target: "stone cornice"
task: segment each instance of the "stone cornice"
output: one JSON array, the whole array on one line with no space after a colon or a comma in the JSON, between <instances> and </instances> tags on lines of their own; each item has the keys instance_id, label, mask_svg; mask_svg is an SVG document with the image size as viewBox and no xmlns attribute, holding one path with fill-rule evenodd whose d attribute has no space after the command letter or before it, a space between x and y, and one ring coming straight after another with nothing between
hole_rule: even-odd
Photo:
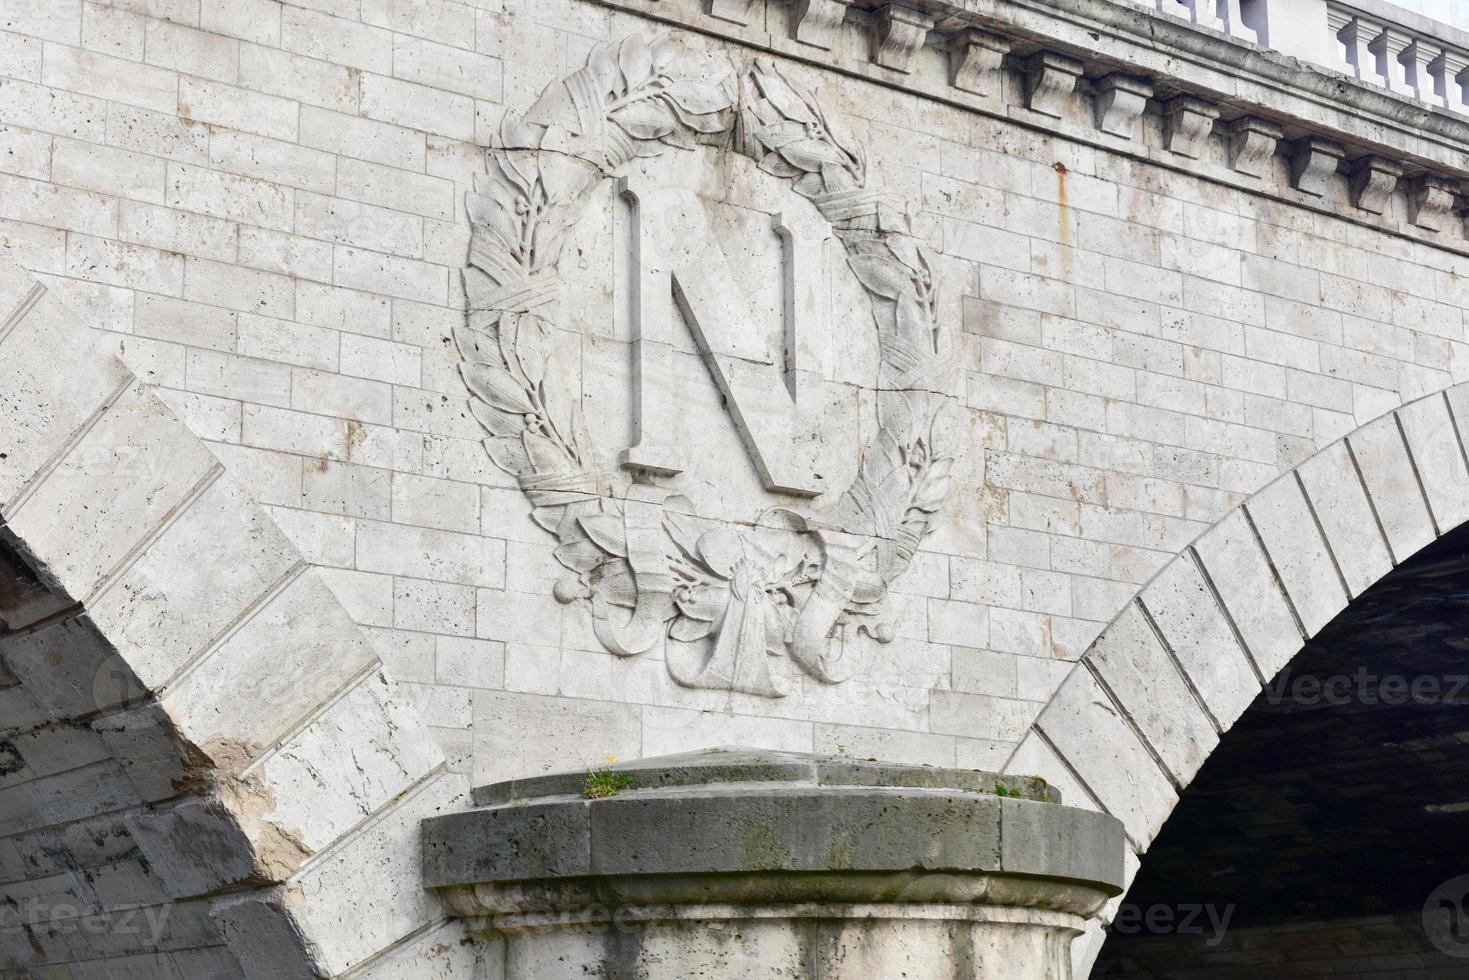
<instances>
[{"instance_id":1,"label":"stone cornice","mask_svg":"<svg viewBox=\"0 0 1469 980\"><path fill-rule=\"evenodd\" d=\"M1294 135L1317 135L1410 161L1420 166L1469 178L1469 121L1321 67L1131 3L1107 0L907 0L906 7L929 12L936 20L928 42L939 45L963 30L977 28L1007 37L1018 55L1046 49L1083 59L1093 70L1088 74L1103 75L1119 70L1152 77L1160 89L1202 96L1226 107L1226 118L1248 114L1263 115L1305 131ZM684 4L669 0L595 0L600 3L708 33L723 35L849 74L860 75L933 98L977 108L964 91L944 91L926 79L904 77L872 63L834 58L829 52L800 47L773 27L789 17L790 0L768 0L769 11L763 29L753 15L749 31L729 30L731 24L702 14L690 15ZM855 0L848 15L873 22L885 3L874 0Z\"/></svg>"},{"instance_id":2,"label":"stone cornice","mask_svg":"<svg viewBox=\"0 0 1469 980\"><path fill-rule=\"evenodd\" d=\"M821 67L1122 154L1361 223L1467 254L1469 249L1461 222L1446 219L1437 231L1401 218L1408 209L1413 179L1425 174L1452 182L1469 179L1469 120L1318 66L1134 4L1111 0L912 0L907 6L928 12L935 24L907 73L884 68L870 57L871 41L836 43L829 52L794 41L793 0L764 0L764 15L742 29L711 19L691 0L596 0L604 5L767 50ZM1176 149L1140 128L1135 136L1108 132L1098 126L1095 106L1100 80L1119 73L1152 83L1155 94L1147 109L1153 115L1169 100L1184 95L1219 113L1218 120ZM1033 80L1027 73L1039 53L1083 64L1074 103L1062 118L1036 112L1028 99ZM955 85L954 61L964 55L963 32L980 30L1010 46L1003 60L1002 81L980 94ZM1354 206L1349 170L1363 157L1380 157L1403 169L1403 181L1392 190L1405 205L1379 214ZM1210 138L1227 142L1240 125L1281 130L1279 145L1265 145L1258 170L1196 163L1191 158ZM1342 145L1344 172L1324 175L1331 193L1303 193L1290 179L1291 150L1310 138ZM879 30L876 0L857 0L848 9L844 30L870 33Z\"/></svg>"},{"instance_id":3,"label":"stone cornice","mask_svg":"<svg viewBox=\"0 0 1469 980\"><path fill-rule=\"evenodd\" d=\"M1232 115L1261 115L1303 131L1296 135L1320 136L1342 142L1359 152L1375 151L1434 170L1469 178L1469 121L1323 68L1135 5L1108 0L966 0L961 4L930 2L928 6L947 10L937 29L946 30L963 23L984 27L1025 43L1074 55L1105 71L1105 66L1153 76L1161 89L1166 85L1220 104Z\"/></svg>"},{"instance_id":4,"label":"stone cornice","mask_svg":"<svg viewBox=\"0 0 1469 980\"><path fill-rule=\"evenodd\" d=\"M1124 873L1122 824L1108 815L1045 801L1047 787L1037 779L1008 782L974 771L879 763L803 754L729 748L642 760L594 773L571 773L480 788L476 801L499 800L423 821L423 882L444 892L457 913L469 916L535 915L603 905L640 906L795 903L975 904L1033 906L1089 916L1123 887Z\"/></svg>"}]
</instances>

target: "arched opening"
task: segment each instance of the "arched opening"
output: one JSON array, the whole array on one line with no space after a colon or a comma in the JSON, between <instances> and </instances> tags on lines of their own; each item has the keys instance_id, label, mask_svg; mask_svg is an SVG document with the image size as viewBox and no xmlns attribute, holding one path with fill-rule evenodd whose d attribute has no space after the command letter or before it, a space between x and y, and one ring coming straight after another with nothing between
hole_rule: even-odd
<instances>
[{"instance_id":1,"label":"arched opening","mask_svg":"<svg viewBox=\"0 0 1469 980\"><path fill-rule=\"evenodd\" d=\"M1151 846L1113 922L1092 976L1097 977L1200 978L1325 976L1440 977L1469 975L1469 920L1465 919L1469 861L1461 846L1469 829L1469 571L1469 525L1441 537L1358 597L1274 677L1210 755Z\"/></svg>"}]
</instances>

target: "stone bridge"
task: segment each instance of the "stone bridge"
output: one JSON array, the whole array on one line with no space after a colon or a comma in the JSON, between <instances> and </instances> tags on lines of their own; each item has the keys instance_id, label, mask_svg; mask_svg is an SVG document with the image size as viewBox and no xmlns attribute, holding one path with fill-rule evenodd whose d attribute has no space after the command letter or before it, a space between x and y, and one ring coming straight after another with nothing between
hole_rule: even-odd
<instances>
[{"instance_id":1,"label":"stone bridge","mask_svg":"<svg viewBox=\"0 0 1469 980\"><path fill-rule=\"evenodd\" d=\"M0 978L521 978L578 968L606 978L708 976L1453 976L1462 968L1464 785L1469 517L1468 32L1374 0L0 0ZM671 945L527 946L571 922L527 915L492 884L537 879L484 842L540 806L564 807L511 844L590 860L573 887L686 909ZM556 835L603 803L656 808L678 785L697 797L726 746L759 786L729 803L790 822L741 837L728 865L704 852L600 862L610 842ZM860 942L749 929L767 958L733 967L740 921L889 922ZM934 795L971 807L963 835L919 815ZM823 837L865 791L865 835ZM717 915L678 876L730 882ZM944 863L992 832L995 852ZM941 872L893 893L888 875Z\"/></svg>"}]
</instances>

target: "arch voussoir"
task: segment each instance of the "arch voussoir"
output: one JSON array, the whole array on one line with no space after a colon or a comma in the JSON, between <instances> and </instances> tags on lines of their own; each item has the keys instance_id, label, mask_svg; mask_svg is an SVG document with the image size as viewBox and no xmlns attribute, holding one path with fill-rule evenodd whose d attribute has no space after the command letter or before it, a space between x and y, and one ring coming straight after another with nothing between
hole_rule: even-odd
<instances>
[{"instance_id":1,"label":"arch voussoir","mask_svg":"<svg viewBox=\"0 0 1469 980\"><path fill-rule=\"evenodd\" d=\"M1339 570L1352 597L1359 595L1392 569L1393 556L1347 443L1344 439L1331 445L1304 463L1297 472L1317 518L1330 545Z\"/></svg>"},{"instance_id":2,"label":"arch voussoir","mask_svg":"<svg viewBox=\"0 0 1469 980\"><path fill-rule=\"evenodd\" d=\"M1408 403L1326 447L1246 500L1170 561L1101 633L1040 714L1006 766L1006 772L1040 775L1064 791L1070 803L1102 809L1124 822L1129 844L1128 880L1203 762L1272 678L1355 599L1398 565L1469 519L1469 383ZM1095 928L1079 941L1094 952L1103 934ZM1092 956L1083 948L1075 959L1086 964Z\"/></svg>"},{"instance_id":3,"label":"arch voussoir","mask_svg":"<svg viewBox=\"0 0 1469 980\"><path fill-rule=\"evenodd\" d=\"M1346 437L1345 442L1351 451L1392 553L1394 564L1400 563L1430 544L1438 536L1395 413L1391 413L1377 419Z\"/></svg>"},{"instance_id":4,"label":"arch voussoir","mask_svg":"<svg viewBox=\"0 0 1469 980\"><path fill-rule=\"evenodd\" d=\"M337 976L420 934L433 935L444 912L420 886L412 835L421 816L460 805L465 781L443 770L443 756L420 718L383 672L375 650L332 592L265 512L158 395L99 346L90 329L9 260L0 262L0 392L7 421L0 469L0 901L23 912L19 928L0 929L0 971L37 965L152 976ZM80 929L73 920L115 917L140 908L157 914L156 930ZM336 920L348 893L357 913L349 929Z\"/></svg>"}]
</instances>

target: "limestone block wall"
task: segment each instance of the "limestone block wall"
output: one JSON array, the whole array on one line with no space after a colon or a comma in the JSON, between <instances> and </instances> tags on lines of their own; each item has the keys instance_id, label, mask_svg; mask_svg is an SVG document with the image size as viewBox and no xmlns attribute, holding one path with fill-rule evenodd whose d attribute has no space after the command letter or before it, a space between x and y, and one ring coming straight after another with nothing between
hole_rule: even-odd
<instances>
[{"instance_id":1,"label":"limestone block wall","mask_svg":"<svg viewBox=\"0 0 1469 980\"><path fill-rule=\"evenodd\" d=\"M936 35L904 72L871 64L871 16L853 9L831 43L791 71L818 86L868 148L882 185L917 205L919 230L945 256L941 289L962 326L971 467L948 521L904 580L898 640L874 653L870 672L839 687L811 684L780 701L681 689L652 658L616 659L587 640L587 609L554 601L553 539L531 523L524 496L487 458L468 410L451 333L464 305L460 276L469 236L462 200L507 107L520 111L605 39L670 26L589 0L351 0L227 3L222 0L13 0L4 5L0 229L13 256L77 309L264 505L415 695L455 769L480 781L601 760L739 742L975 766L999 766L1099 630L1166 561L1247 495L1368 419L1469 374L1462 312L1464 259L1452 222L1431 233L1411 222L1412 194L1389 192L1379 215L1359 210L1348 174L1325 175L1317 194L1293 187L1291 148L1268 145L1259 177L1233 169L1230 133L1204 133L1196 159L1174 154L1170 120L1152 102L1128 137L1098 131L1089 82L1061 92L1052 116L1027 106L1026 74L1007 62L986 100L916 95L922 79L950 75ZM639 5L726 34L698 42L745 56L785 36L789 5L757 3L746 27L710 19L694 4Z\"/></svg>"},{"instance_id":2,"label":"limestone block wall","mask_svg":"<svg viewBox=\"0 0 1469 980\"><path fill-rule=\"evenodd\" d=\"M265 511L366 636L375 655L411 694L454 773L478 782L730 743L975 767L1022 765L1013 755L1090 645L1152 576L1247 497L1385 412L1469 378L1464 312L1469 259L1447 175L1469 134L1381 93L1361 97L1371 120L1341 109L1337 79L1210 40L1273 88L1210 67L1187 77L1214 102L1178 102L1179 80L1140 87L1126 79L1178 70L1187 24L1157 27L1158 49L1132 59L1126 33L1156 15L1099 1L996 4L989 29L1015 28L1003 47L941 23L899 22L856 3L823 44L799 39L796 4L759 0L721 18L693 0L6 0L0 8L0 237L11 256L78 312ZM526 497L488 458L457 367L469 227L463 202L507 111L521 112L606 40L676 27L694 31L691 46L734 62L763 53L815 88L868 149L874 180L915 208L915 230L941 253L940 306L959 329L967 447L949 515L899 584L897 639L865 650L865 669L842 686L805 682L781 700L680 687L657 656L615 658L591 638L586 605L555 600L555 540L532 522ZM578 265L591 289L617 280L617 251L590 230ZM404 922L326 951L336 971L411 930ZM208 703L215 677L197 672L181 704ZM1305 93L1296 121L1282 122L1282 93ZM312 827L309 846L328 848L341 826ZM610 193L588 220L612 226ZM587 364L608 360L588 338Z\"/></svg>"},{"instance_id":3,"label":"limestone block wall","mask_svg":"<svg viewBox=\"0 0 1469 980\"><path fill-rule=\"evenodd\" d=\"M214 977L423 976L462 957L438 903L419 886L416 840L420 818L457 807L466 793L416 711L387 678L373 647L302 555L205 446L143 382L97 343L99 336L9 257L0 256L0 387L6 428L0 442L0 958L0 974L9 977Z\"/></svg>"}]
</instances>

